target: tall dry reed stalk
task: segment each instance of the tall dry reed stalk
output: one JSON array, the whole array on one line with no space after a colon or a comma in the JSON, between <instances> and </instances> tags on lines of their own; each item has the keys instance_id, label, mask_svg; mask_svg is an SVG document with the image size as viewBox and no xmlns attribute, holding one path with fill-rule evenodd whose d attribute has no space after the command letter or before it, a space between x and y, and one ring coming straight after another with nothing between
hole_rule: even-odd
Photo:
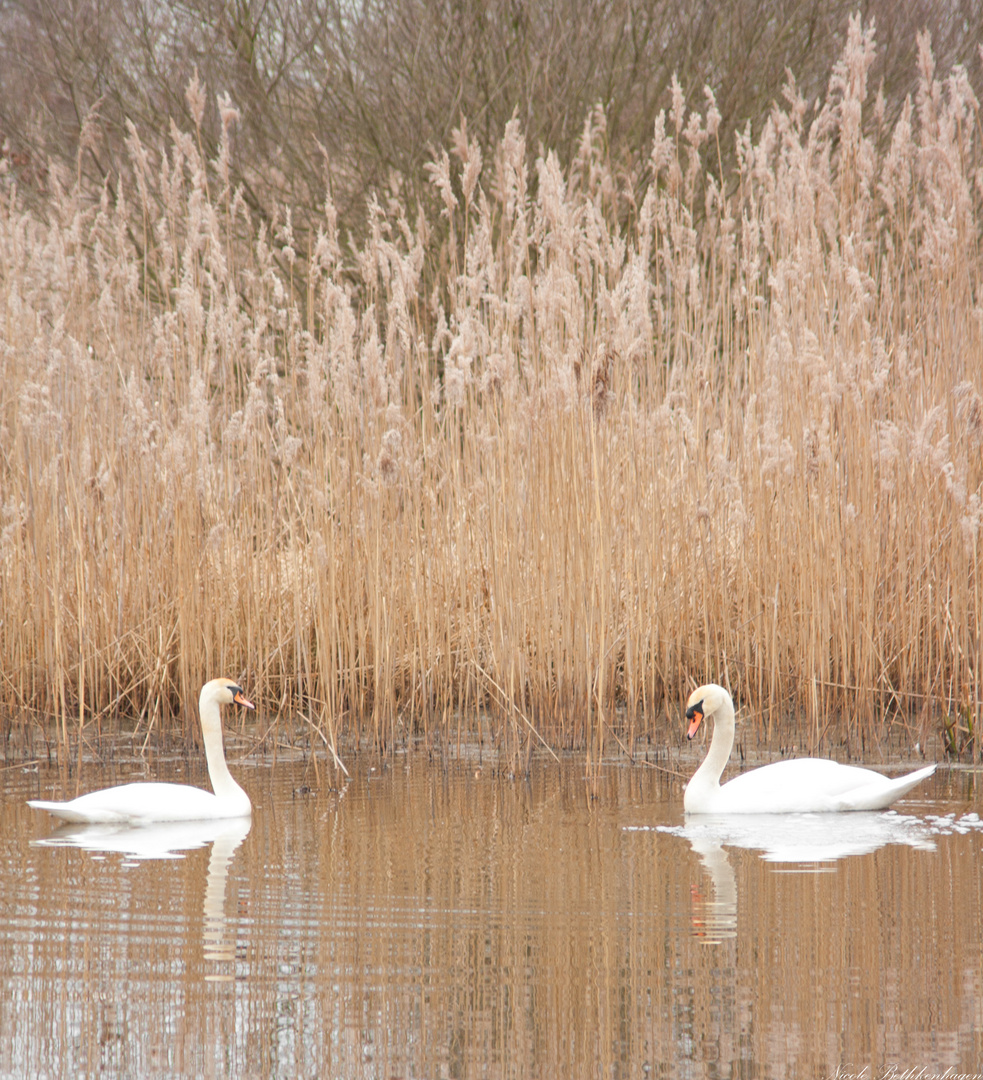
<instances>
[{"instance_id":1,"label":"tall dry reed stalk","mask_svg":"<svg viewBox=\"0 0 983 1080\"><path fill-rule=\"evenodd\" d=\"M963 70L937 76L928 40L920 41L920 92L885 140L879 99L867 87L873 35L856 21L823 103L804 102L792 80L761 133L740 136L738 175L720 176L714 97L690 112L678 86L655 131L645 178L613 176L605 162L603 113L587 118L579 157L565 171L549 152L533 166L517 120L508 125L493 161L484 161L464 125L430 167L440 219L403 204L397 190L370 202L370 241L354 250L339 236L330 199L315 250L296 250L288 209L257 228L227 180L234 106L220 102L226 135L217 161L203 161L195 134L175 130L154 149L131 137L132 179L92 199L63 178L43 220L23 210L8 183L0 216L0 590L0 704L57 716L66 734L116 713L138 714L148 729L177 715L188 721L199 684L209 675L248 673L250 692L306 718L329 744L346 732L384 745L413 731L455 737L481 707L514 748L547 742L599 748L612 732L624 741L651 731L662 702L684 698L689 679L727 681L772 730L788 710L801 709L816 724L842 710L860 730L894 706L907 716L983 705L983 584L980 567L983 478L983 167L979 104ZM189 86L191 114L201 116L204 89Z\"/></svg>"}]
</instances>

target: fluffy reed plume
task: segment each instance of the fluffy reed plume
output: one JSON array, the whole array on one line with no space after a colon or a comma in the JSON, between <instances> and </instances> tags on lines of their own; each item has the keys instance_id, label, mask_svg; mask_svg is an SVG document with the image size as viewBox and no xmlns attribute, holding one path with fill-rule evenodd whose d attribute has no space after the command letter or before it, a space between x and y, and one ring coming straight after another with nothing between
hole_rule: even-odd
<instances>
[{"instance_id":1,"label":"fluffy reed plume","mask_svg":"<svg viewBox=\"0 0 983 1080\"><path fill-rule=\"evenodd\" d=\"M661 703L683 699L687 675L727 682L770 721L795 706L815 720L841 709L858 724L884 709L982 708L983 364L980 237L983 184L979 104L963 70L937 76L927 39L920 43L921 89L890 132L867 85L874 39L857 21L822 103L804 102L792 81L762 131L740 136L738 175L719 175L714 97L690 112L677 83L669 112L658 119L644 176L612 176L604 155L603 113L587 118L579 155L566 171L550 152L530 164L519 122L509 123L493 160L484 161L464 126L429 168L437 199L433 217L390 196L371 201L366 246L347 250L329 200L315 249L296 251L288 210L257 228L227 182L228 141L215 162L202 161L195 136L175 129L158 150L131 139L132 177L95 198L55 185L45 220L24 212L10 183L0 213L0 588L0 700L4 709L56 714L67 727L122 710L154 723L193 698L205 674L246 670L256 694L308 718L328 742L347 732L384 744L415 731L452 736L483 707L512 744L600 745L613 727L623 739L651 730ZM238 117L223 100L226 133Z\"/></svg>"}]
</instances>

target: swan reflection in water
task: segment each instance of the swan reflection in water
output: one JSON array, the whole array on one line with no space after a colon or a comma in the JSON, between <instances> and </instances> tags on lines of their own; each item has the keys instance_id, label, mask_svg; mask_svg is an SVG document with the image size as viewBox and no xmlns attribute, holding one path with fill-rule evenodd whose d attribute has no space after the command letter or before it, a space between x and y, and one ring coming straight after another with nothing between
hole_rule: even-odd
<instances>
[{"instance_id":1,"label":"swan reflection in water","mask_svg":"<svg viewBox=\"0 0 983 1080\"><path fill-rule=\"evenodd\" d=\"M871 853L888 844L901 844L925 851L935 850L935 837L940 831L939 825L893 812L860 812L849 814L808 813L688 816L684 824L677 826L656 826L656 831L684 838L699 857L711 891L693 886L691 921L694 935L707 944L716 944L736 936L738 903L737 878L725 847L757 850L764 861L788 866L799 872L829 872L835 869L831 864L843 858Z\"/></svg>"},{"instance_id":2,"label":"swan reflection in water","mask_svg":"<svg viewBox=\"0 0 983 1080\"><path fill-rule=\"evenodd\" d=\"M235 959L235 936L228 936L225 909L225 894L228 872L233 856L250 831L251 817L218 820L163 822L142 826L108 825L64 825L49 836L32 842L35 846L76 847L95 853L118 853L139 861L183 858L183 852L211 845L203 904L204 928L203 935L204 957L208 961L230 966ZM210 972L204 977L209 981L230 981L234 976L227 970Z\"/></svg>"}]
</instances>

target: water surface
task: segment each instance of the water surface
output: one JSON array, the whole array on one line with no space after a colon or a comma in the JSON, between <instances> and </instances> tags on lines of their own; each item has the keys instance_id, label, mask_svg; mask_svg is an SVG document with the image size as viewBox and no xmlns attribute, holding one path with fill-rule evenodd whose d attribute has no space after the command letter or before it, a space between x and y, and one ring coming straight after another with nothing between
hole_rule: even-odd
<instances>
[{"instance_id":1,"label":"water surface","mask_svg":"<svg viewBox=\"0 0 983 1080\"><path fill-rule=\"evenodd\" d=\"M680 781L644 764L605 766L597 800L588 800L581 759L534 761L529 780L516 780L474 760L441 761L421 752L355 761L350 782L297 760L233 765L255 804L251 823L64 832L23 800L71 795L63 772L10 765L0 775L0 1074L7 1076L455 1078L460 1077L817 1077L909 1070L981 1072L983 1013L980 796L972 770L944 771L891 814L724 821L682 818ZM154 776L204 784L204 770L158 761ZM134 777L85 766L85 790Z\"/></svg>"}]
</instances>

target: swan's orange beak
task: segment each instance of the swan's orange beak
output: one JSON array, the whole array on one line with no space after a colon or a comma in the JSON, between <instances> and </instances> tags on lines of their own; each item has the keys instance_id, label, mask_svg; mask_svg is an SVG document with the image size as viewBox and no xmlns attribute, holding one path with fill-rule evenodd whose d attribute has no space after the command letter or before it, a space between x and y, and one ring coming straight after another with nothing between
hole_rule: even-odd
<instances>
[{"instance_id":1,"label":"swan's orange beak","mask_svg":"<svg viewBox=\"0 0 983 1080\"><path fill-rule=\"evenodd\" d=\"M696 734L704 717L702 706L702 701L689 708L686 712L686 718L691 721L687 731L687 739L692 739Z\"/></svg>"},{"instance_id":2,"label":"swan's orange beak","mask_svg":"<svg viewBox=\"0 0 983 1080\"><path fill-rule=\"evenodd\" d=\"M246 699L241 689L236 688L234 692L234 702L248 709L255 709L253 703Z\"/></svg>"}]
</instances>

